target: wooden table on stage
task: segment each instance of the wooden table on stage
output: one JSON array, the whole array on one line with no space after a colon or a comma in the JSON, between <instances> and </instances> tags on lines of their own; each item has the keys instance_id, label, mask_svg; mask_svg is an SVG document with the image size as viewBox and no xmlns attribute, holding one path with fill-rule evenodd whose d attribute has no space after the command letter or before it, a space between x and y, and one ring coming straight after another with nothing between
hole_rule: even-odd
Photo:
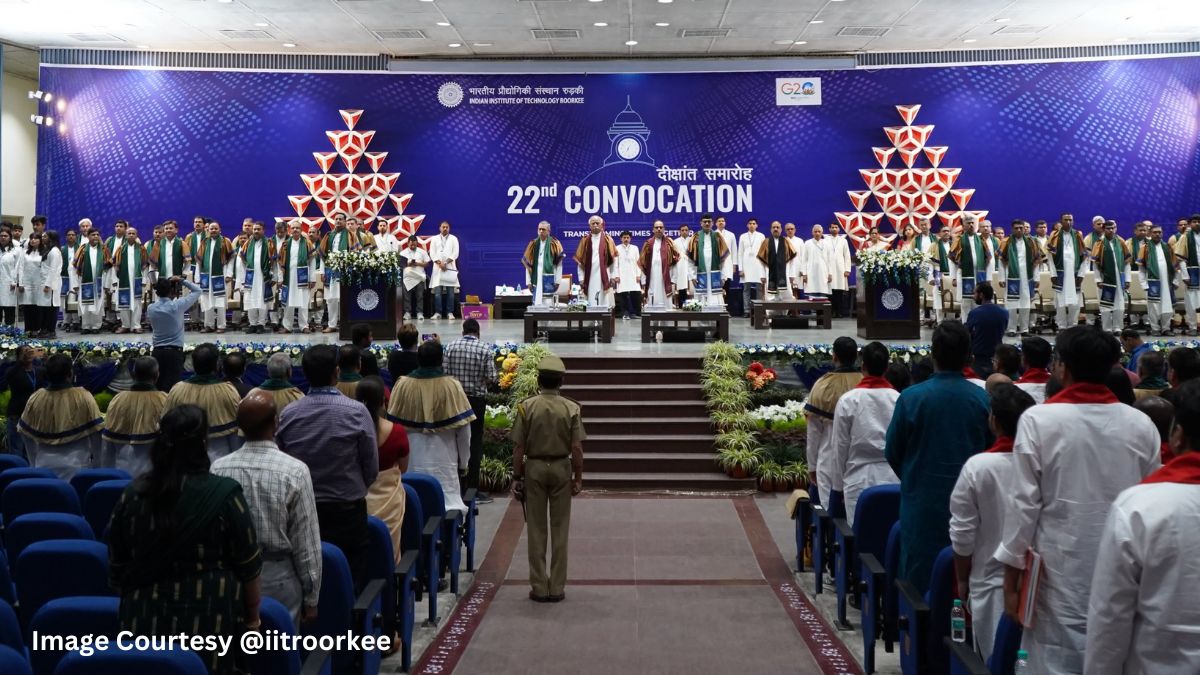
<instances>
[{"instance_id":1,"label":"wooden table on stage","mask_svg":"<svg viewBox=\"0 0 1200 675\"><path fill-rule=\"evenodd\" d=\"M496 313L495 319L518 319L522 317L527 309L533 302L533 295L511 295L509 296L496 296L494 299L494 305Z\"/></svg>"},{"instance_id":2,"label":"wooden table on stage","mask_svg":"<svg viewBox=\"0 0 1200 675\"><path fill-rule=\"evenodd\" d=\"M615 323L611 308L604 307L582 311L551 310L530 308L524 312L524 329L523 342L530 343L536 341L539 330L544 324L553 323L566 324L566 330L572 330L591 335L594 323L599 323L599 341L610 344L615 330Z\"/></svg>"},{"instance_id":3,"label":"wooden table on stage","mask_svg":"<svg viewBox=\"0 0 1200 675\"><path fill-rule=\"evenodd\" d=\"M773 301L751 300L751 314L752 324L755 329L767 329L770 325L770 319L767 314L768 311L802 311L814 313L818 316L812 318L818 321L821 328L832 329L832 304L828 302L818 302L806 300L777 300ZM796 318L807 323L810 317L787 317Z\"/></svg>"},{"instance_id":4,"label":"wooden table on stage","mask_svg":"<svg viewBox=\"0 0 1200 675\"><path fill-rule=\"evenodd\" d=\"M694 323L716 323L716 339L727 342L729 338L729 315L724 309L718 310L694 311L672 310L650 311L643 310L641 320L641 342L646 343L653 342L654 331L653 326L658 325L669 324L678 329L681 324L686 324L688 328Z\"/></svg>"}]
</instances>

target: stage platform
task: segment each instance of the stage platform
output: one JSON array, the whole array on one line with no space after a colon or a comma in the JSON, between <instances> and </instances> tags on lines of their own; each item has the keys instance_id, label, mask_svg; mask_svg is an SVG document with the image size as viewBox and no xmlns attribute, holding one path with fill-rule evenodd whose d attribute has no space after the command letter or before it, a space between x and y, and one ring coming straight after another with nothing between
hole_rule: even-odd
<instances>
[{"instance_id":1,"label":"stage platform","mask_svg":"<svg viewBox=\"0 0 1200 675\"><path fill-rule=\"evenodd\" d=\"M650 356L662 354L686 356L701 355L705 342L686 342L642 343L640 319L616 320L615 324L615 334L611 343L573 342L557 342L552 339L548 342L555 353L562 355L587 355L599 353L618 353L634 357L641 355ZM833 319L832 329L754 329L748 317L731 317L729 321L729 341L735 343L758 344L828 344L840 336L855 336L856 327L854 319ZM315 344L340 344L337 333L248 334L241 331L229 329L223 334L188 331L184 339L190 346L212 341L226 344L255 343L300 345ZM523 343L523 319L481 320L481 338L484 342L501 343ZM150 333L132 334L104 333L84 336L59 331L57 343L83 342L150 343ZM438 335L444 342L461 336L461 319L420 321L415 324L423 336ZM932 330L923 328L921 342L928 342ZM892 344L910 344L915 341L883 341Z\"/></svg>"}]
</instances>

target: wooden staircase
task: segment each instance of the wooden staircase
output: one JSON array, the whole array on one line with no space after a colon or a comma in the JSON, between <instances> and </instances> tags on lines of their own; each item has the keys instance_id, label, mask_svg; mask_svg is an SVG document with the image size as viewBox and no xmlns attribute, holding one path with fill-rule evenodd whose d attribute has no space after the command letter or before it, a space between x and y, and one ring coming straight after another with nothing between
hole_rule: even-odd
<instances>
[{"instance_id":1,"label":"wooden staircase","mask_svg":"<svg viewBox=\"0 0 1200 675\"><path fill-rule=\"evenodd\" d=\"M609 489L695 491L734 491L755 489L754 479L734 480L716 467L715 435L709 420L699 380L701 361L699 357L628 357L616 354L608 356L563 356L567 369L563 394L581 403L587 438L584 444L584 479L586 488Z\"/></svg>"}]
</instances>

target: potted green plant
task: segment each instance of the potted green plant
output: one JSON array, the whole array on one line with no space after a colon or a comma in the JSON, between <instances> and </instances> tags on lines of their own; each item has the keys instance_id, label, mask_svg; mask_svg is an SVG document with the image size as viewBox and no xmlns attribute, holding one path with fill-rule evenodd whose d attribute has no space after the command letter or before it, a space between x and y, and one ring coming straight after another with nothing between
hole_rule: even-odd
<instances>
[{"instance_id":1,"label":"potted green plant","mask_svg":"<svg viewBox=\"0 0 1200 675\"><path fill-rule=\"evenodd\" d=\"M762 456L753 448L738 447L722 449L718 454L717 464L730 476L736 479L744 479L757 469L762 462Z\"/></svg>"}]
</instances>

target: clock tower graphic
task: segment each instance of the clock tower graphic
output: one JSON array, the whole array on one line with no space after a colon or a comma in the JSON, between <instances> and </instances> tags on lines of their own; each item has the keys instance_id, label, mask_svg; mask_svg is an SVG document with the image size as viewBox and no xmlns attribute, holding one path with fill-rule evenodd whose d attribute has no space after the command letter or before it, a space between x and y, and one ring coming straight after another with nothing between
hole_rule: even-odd
<instances>
[{"instance_id":1,"label":"clock tower graphic","mask_svg":"<svg viewBox=\"0 0 1200 675\"><path fill-rule=\"evenodd\" d=\"M632 109L628 95L626 106L616 117L607 131L611 146L609 155L604 162L603 167L624 163L637 163L655 167L654 159L648 155L647 140L651 132L640 115Z\"/></svg>"}]
</instances>

